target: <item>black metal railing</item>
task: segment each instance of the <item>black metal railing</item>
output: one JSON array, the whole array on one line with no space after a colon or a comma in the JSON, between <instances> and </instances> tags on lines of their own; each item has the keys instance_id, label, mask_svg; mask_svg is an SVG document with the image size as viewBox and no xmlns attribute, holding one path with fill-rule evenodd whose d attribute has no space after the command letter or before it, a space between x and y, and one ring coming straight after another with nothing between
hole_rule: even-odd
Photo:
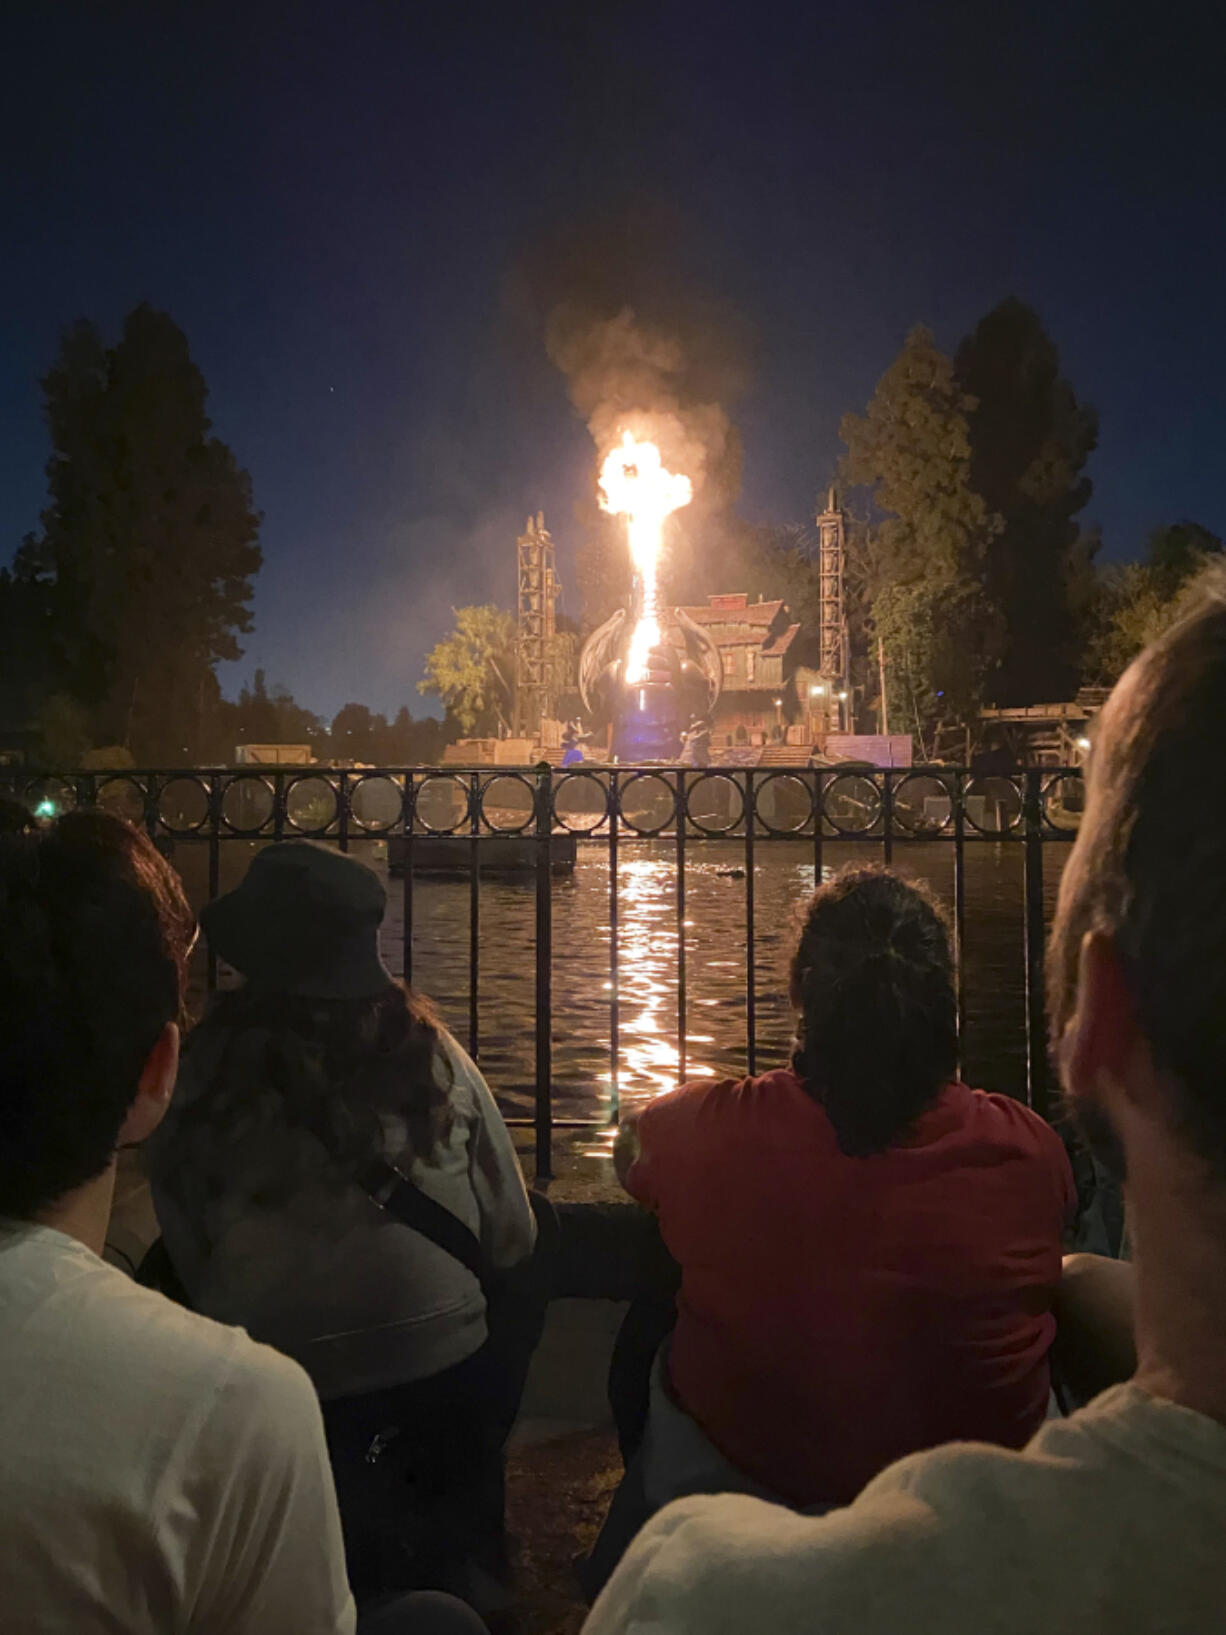
<instances>
[{"instance_id":1,"label":"black metal railing","mask_svg":"<svg viewBox=\"0 0 1226 1635\"><path fill-rule=\"evenodd\" d=\"M711 840L740 842L744 859L745 1060L749 1073L757 1070L758 1028L755 933L755 854L762 844L803 841L811 850L813 878L820 882L826 844L851 842L872 847L888 863L901 842L944 845L952 849L954 930L960 1034L965 1022L963 967L967 912L965 856L968 845L1003 844L1023 847L1022 923L1025 979L1026 1093L1030 1104L1046 1115L1051 1104L1045 1043L1043 847L1074 837L1083 806L1079 769L1031 769L1006 777L938 767L888 771L835 767L658 767L345 769L314 766L47 774L0 767L0 788L47 816L77 805L99 805L143 826L173 856L180 846L203 847L208 860L204 896L219 894L222 845L302 836L333 843L344 851L372 840L392 842L401 879L403 974L413 975L414 883L427 848L452 847L456 869L469 879L468 1046L474 1057L481 1051L481 884L486 837L517 837L518 860L535 886L535 1020L534 1127L538 1176L551 1173L553 1129L553 896L560 838L604 847L609 873L609 1120L619 1117L619 858L622 846L672 840L677 936L676 1044L679 1080L685 1078L687 1053L686 868L691 849ZM590 1125L598 1121L565 1119L557 1124ZM206 980L217 979L211 959Z\"/></svg>"}]
</instances>

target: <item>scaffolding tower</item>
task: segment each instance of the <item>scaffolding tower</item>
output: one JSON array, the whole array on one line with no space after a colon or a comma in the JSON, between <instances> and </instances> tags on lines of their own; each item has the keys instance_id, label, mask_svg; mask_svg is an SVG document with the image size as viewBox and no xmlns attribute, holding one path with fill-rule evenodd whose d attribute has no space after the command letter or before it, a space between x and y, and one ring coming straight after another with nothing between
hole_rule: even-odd
<instances>
[{"instance_id":1,"label":"scaffolding tower","mask_svg":"<svg viewBox=\"0 0 1226 1635\"><path fill-rule=\"evenodd\" d=\"M517 629L515 675L515 735L539 742L543 721L552 717L556 708L558 690L555 669L556 604L559 588L555 568L554 544L544 525L542 512L528 518L524 532L517 540Z\"/></svg>"},{"instance_id":2,"label":"scaffolding tower","mask_svg":"<svg viewBox=\"0 0 1226 1635\"><path fill-rule=\"evenodd\" d=\"M850 693L849 644L845 597L845 515L839 504L836 490L831 486L826 510L817 517L819 561L820 633L820 670L831 698ZM848 707L835 714L842 716L844 725L850 718L849 698Z\"/></svg>"}]
</instances>

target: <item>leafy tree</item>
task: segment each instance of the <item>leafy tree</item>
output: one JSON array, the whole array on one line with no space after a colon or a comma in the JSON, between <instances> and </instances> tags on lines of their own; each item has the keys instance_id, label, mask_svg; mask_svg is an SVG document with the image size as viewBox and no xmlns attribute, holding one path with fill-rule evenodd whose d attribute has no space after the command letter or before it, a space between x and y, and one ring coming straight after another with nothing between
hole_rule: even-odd
<instances>
[{"instance_id":1,"label":"leafy tree","mask_svg":"<svg viewBox=\"0 0 1226 1635\"><path fill-rule=\"evenodd\" d=\"M200 730L215 662L239 658L238 635L250 629L251 582L261 563L250 481L225 443L213 436L205 410L206 387L182 332L168 316L142 304L127 316L119 344L107 349L94 325L82 321L69 329L42 387L53 450L47 469L49 496L40 534L25 541L15 562L17 579L44 587L50 599L49 644L59 685L89 711L95 741L121 743L146 760L182 759L187 722Z\"/></svg>"},{"instance_id":2,"label":"leafy tree","mask_svg":"<svg viewBox=\"0 0 1226 1635\"><path fill-rule=\"evenodd\" d=\"M464 733L492 734L498 731L508 732L513 689L515 622L512 615L491 604L455 608L456 625L452 635L435 645L426 658L426 677L418 683L419 693L440 696Z\"/></svg>"},{"instance_id":3,"label":"leafy tree","mask_svg":"<svg viewBox=\"0 0 1226 1635\"><path fill-rule=\"evenodd\" d=\"M1159 636L1182 614L1192 597L1194 584L1208 562L1223 551L1223 542L1207 528L1185 520L1156 530L1150 534L1144 562L1108 566L1100 572L1090 638L1085 655L1084 678L1091 683L1112 685L1142 649Z\"/></svg>"},{"instance_id":4,"label":"leafy tree","mask_svg":"<svg viewBox=\"0 0 1226 1635\"><path fill-rule=\"evenodd\" d=\"M975 406L956 381L952 361L937 348L929 330L917 325L908 335L902 351L881 378L864 416L845 415L839 432L848 449L840 468L845 484L872 489L874 506L885 517L875 531L882 582L873 586L874 595L888 580L907 583L923 577L952 579L982 568L989 541L999 524L971 485L968 416Z\"/></svg>"},{"instance_id":5,"label":"leafy tree","mask_svg":"<svg viewBox=\"0 0 1226 1635\"><path fill-rule=\"evenodd\" d=\"M969 404L970 486L1001 522L986 551L987 591L1005 619L1006 642L991 694L1003 706L1069 697L1075 683L1078 630L1077 578L1088 543L1076 520L1093 492L1084 467L1097 442L1097 412L1080 402L1061 372L1059 353L1033 309L1011 296L987 314L957 349L955 378Z\"/></svg>"},{"instance_id":6,"label":"leafy tree","mask_svg":"<svg viewBox=\"0 0 1226 1635\"><path fill-rule=\"evenodd\" d=\"M384 760L382 752L386 745L388 724L384 716L372 712L366 705L348 702L333 719L329 735L332 757L338 760L355 760L370 764Z\"/></svg>"},{"instance_id":7,"label":"leafy tree","mask_svg":"<svg viewBox=\"0 0 1226 1635\"><path fill-rule=\"evenodd\" d=\"M1198 523L1186 519L1152 531L1147 541L1146 560L1159 585L1174 595L1188 579L1200 571L1208 559L1223 552L1223 539Z\"/></svg>"},{"instance_id":8,"label":"leafy tree","mask_svg":"<svg viewBox=\"0 0 1226 1635\"><path fill-rule=\"evenodd\" d=\"M223 764L233 760L236 747L245 744L307 745L317 759L327 759L329 749L326 725L320 718L297 703L287 688L278 684L268 690L264 670L256 668L251 686L244 684L236 702L217 699L213 712L215 724L210 740L211 756Z\"/></svg>"},{"instance_id":9,"label":"leafy tree","mask_svg":"<svg viewBox=\"0 0 1226 1635\"><path fill-rule=\"evenodd\" d=\"M50 586L17 578L0 568L0 730L25 730L33 721L41 705L55 689L56 677L51 661L49 635L52 610Z\"/></svg>"},{"instance_id":10,"label":"leafy tree","mask_svg":"<svg viewBox=\"0 0 1226 1635\"><path fill-rule=\"evenodd\" d=\"M55 769L73 770L83 766L86 757L93 747L87 714L82 707L69 693L57 692L48 696L34 713L33 724L37 734L39 758L44 766Z\"/></svg>"},{"instance_id":11,"label":"leafy tree","mask_svg":"<svg viewBox=\"0 0 1226 1635\"><path fill-rule=\"evenodd\" d=\"M995 615L982 588L965 578L952 584L924 581L888 586L880 592L873 605L875 628L887 656L885 679L890 729L914 733L922 755L927 756L935 742L933 729L942 722L968 722L976 716L982 700L986 676L984 651L962 638L967 629L992 626Z\"/></svg>"},{"instance_id":12,"label":"leafy tree","mask_svg":"<svg viewBox=\"0 0 1226 1635\"><path fill-rule=\"evenodd\" d=\"M923 733L943 720L969 719L977 713L986 681L999 661L1003 633L998 610L983 589L987 551L1000 523L972 486L968 417L976 406L957 381L952 361L937 348L929 330L917 325L878 384L864 416L845 415L840 429L847 451L839 469L843 483L870 490L872 505L880 520L853 530L848 571L855 598L870 615L869 643L882 639L888 671L895 676L911 675L903 717L917 715ZM959 618L945 617L944 608L959 609Z\"/></svg>"}]
</instances>

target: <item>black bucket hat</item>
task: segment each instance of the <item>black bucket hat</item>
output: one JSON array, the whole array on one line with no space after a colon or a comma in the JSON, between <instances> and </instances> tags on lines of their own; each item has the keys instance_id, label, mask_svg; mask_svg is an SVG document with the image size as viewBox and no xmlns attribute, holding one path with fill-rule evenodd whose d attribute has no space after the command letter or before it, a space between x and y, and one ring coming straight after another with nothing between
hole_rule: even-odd
<instances>
[{"instance_id":1,"label":"black bucket hat","mask_svg":"<svg viewBox=\"0 0 1226 1635\"><path fill-rule=\"evenodd\" d=\"M288 841L271 844L258 853L239 887L206 905L199 919L213 952L243 975L251 985L270 991L316 998L358 998L378 995L394 983L379 954L378 931L386 909L386 891L377 876L360 862L324 846L307 841Z\"/></svg>"}]
</instances>

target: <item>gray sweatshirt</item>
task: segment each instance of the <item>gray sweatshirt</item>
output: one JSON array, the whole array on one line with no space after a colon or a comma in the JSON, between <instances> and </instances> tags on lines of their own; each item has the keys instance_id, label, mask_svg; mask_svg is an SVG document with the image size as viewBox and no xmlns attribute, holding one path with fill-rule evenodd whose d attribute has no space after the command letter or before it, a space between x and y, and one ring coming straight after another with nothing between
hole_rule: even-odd
<instances>
[{"instance_id":1,"label":"gray sweatshirt","mask_svg":"<svg viewBox=\"0 0 1226 1635\"><path fill-rule=\"evenodd\" d=\"M356 1184L341 1190L309 1185L282 1207L261 1208L223 1196L209 1201L199 1219L163 1181L156 1148L152 1160L153 1197L168 1251L197 1311L241 1328L302 1363L323 1400L409 1383L454 1365L476 1351L487 1337L484 1297L475 1277L447 1252L387 1215ZM403 1120L385 1119L385 1155L476 1233L493 1268L510 1267L531 1252L535 1229L521 1171L505 1123L479 1070L449 1033L441 1039L452 1070L451 1127L425 1161L411 1154ZM208 1064L185 1060L175 1098L187 1104L199 1094L198 1075Z\"/></svg>"}]
</instances>

